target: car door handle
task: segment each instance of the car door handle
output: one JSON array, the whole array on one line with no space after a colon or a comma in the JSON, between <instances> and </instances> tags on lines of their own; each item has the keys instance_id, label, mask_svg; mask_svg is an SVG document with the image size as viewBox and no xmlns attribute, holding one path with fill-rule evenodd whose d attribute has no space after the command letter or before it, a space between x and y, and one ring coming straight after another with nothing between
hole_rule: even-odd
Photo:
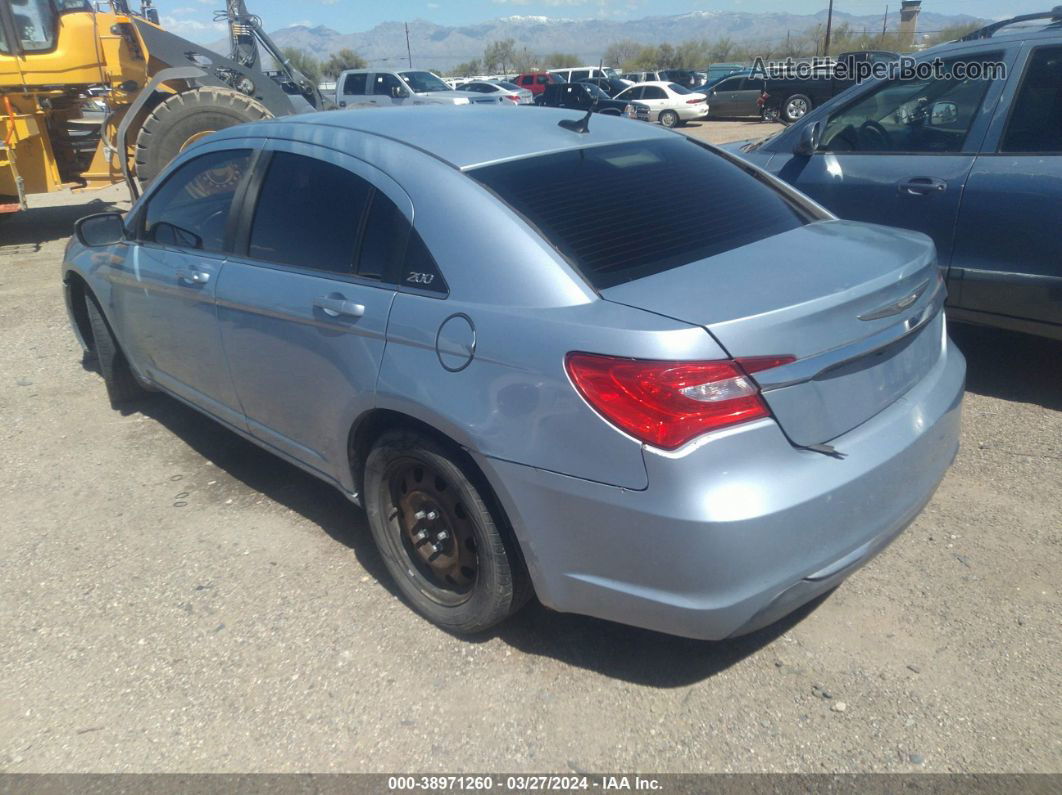
<instances>
[{"instance_id":1,"label":"car door handle","mask_svg":"<svg viewBox=\"0 0 1062 795\"><path fill-rule=\"evenodd\" d=\"M901 181L898 186L899 192L911 195L927 195L933 193L946 191L947 187L947 181L936 178L920 177Z\"/></svg>"},{"instance_id":2,"label":"car door handle","mask_svg":"<svg viewBox=\"0 0 1062 795\"><path fill-rule=\"evenodd\" d=\"M202 285L208 283L211 277L210 273L205 271L194 269L180 268L176 270L176 276L179 281L195 285Z\"/></svg>"},{"instance_id":3,"label":"car door handle","mask_svg":"<svg viewBox=\"0 0 1062 795\"><path fill-rule=\"evenodd\" d=\"M355 318L359 318L363 316L365 312L365 306L348 300L339 296L323 296L314 299L314 306L319 309L326 315L333 318L344 316Z\"/></svg>"}]
</instances>

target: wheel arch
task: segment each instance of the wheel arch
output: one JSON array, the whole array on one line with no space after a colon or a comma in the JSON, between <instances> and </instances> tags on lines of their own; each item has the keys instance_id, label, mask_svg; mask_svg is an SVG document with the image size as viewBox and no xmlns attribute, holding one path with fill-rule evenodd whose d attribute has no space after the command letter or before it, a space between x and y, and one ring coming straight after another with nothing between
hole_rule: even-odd
<instances>
[{"instance_id":1,"label":"wheel arch","mask_svg":"<svg viewBox=\"0 0 1062 795\"><path fill-rule=\"evenodd\" d=\"M91 289L81 275L73 270L67 270L63 278L65 300L73 331L84 351L89 354L95 353L95 346L94 339L89 322L87 310L87 302Z\"/></svg>"}]
</instances>

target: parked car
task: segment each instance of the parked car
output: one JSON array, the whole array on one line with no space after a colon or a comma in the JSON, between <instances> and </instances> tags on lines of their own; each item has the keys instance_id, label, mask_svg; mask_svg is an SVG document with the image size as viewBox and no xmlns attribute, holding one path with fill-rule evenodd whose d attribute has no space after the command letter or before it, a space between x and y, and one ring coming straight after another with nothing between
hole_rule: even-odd
<instances>
[{"instance_id":1,"label":"parked car","mask_svg":"<svg viewBox=\"0 0 1062 795\"><path fill-rule=\"evenodd\" d=\"M609 67L588 66L582 67L549 70L550 74L559 77L566 82L573 83L600 77L619 77L619 70Z\"/></svg>"},{"instance_id":2,"label":"parked car","mask_svg":"<svg viewBox=\"0 0 1062 795\"><path fill-rule=\"evenodd\" d=\"M531 91L522 88L515 84L504 81L473 81L458 85L457 90L462 91L492 95L498 94L515 104L522 105L529 105L534 103L534 96Z\"/></svg>"},{"instance_id":3,"label":"parked car","mask_svg":"<svg viewBox=\"0 0 1062 795\"><path fill-rule=\"evenodd\" d=\"M710 113L705 94L693 92L676 83L657 82L642 84L629 88L617 95L615 99L622 102L636 102L647 107L647 121L658 121L664 126L670 128L682 125L689 121L706 117Z\"/></svg>"},{"instance_id":4,"label":"parked car","mask_svg":"<svg viewBox=\"0 0 1062 795\"><path fill-rule=\"evenodd\" d=\"M633 84L638 84L648 82L658 82L663 79L658 72L651 71L645 72L634 72L621 75L622 78L629 81Z\"/></svg>"},{"instance_id":5,"label":"parked car","mask_svg":"<svg viewBox=\"0 0 1062 795\"><path fill-rule=\"evenodd\" d=\"M611 98L593 83L563 83L547 85L546 91L536 98L536 104L544 107L567 108L586 111L592 109L596 112L608 115L621 115L627 112L629 103Z\"/></svg>"},{"instance_id":6,"label":"parked car","mask_svg":"<svg viewBox=\"0 0 1062 795\"><path fill-rule=\"evenodd\" d=\"M897 53L882 51L844 52L827 66L823 66L820 74L807 79L796 77L769 77L765 82L765 88L770 97L768 109L787 123L794 123L812 110L856 84L853 65L866 61L877 62L894 61L900 57ZM838 62L845 63L848 67L841 77L833 67Z\"/></svg>"},{"instance_id":7,"label":"parked car","mask_svg":"<svg viewBox=\"0 0 1062 795\"><path fill-rule=\"evenodd\" d=\"M838 584L895 538L927 502L957 451L965 363L946 335L933 243L921 234L838 220L777 180L714 148L653 126L598 115L584 132L556 109L524 114L422 107L305 115L228 128L187 147L124 217L112 212L80 220L62 270L74 332L95 358L115 404L138 397L142 383L177 397L228 428L324 480L364 507L384 564L410 605L449 631L478 632L507 617L533 592L549 607L698 638L723 638L762 627ZM726 208L705 227L691 223L722 198Z\"/></svg>"},{"instance_id":8,"label":"parked car","mask_svg":"<svg viewBox=\"0 0 1062 795\"><path fill-rule=\"evenodd\" d=\"M850 90L761 145L743 145L743 156L783 178L842 217L914 229L933 236L948 276L949 317L1062 339L1062 237L1057 233L1062 213L1062 32L1056 24L1062 17L1058 10L1036 16L1051 23L1042 29L999 22L963 41L931 49L921 56L926 61L940 57L946 64L1000 62L1008 68L1005 80L958 79L950 74L923 80L869 83Z\"/></svg>"},{"instance_id":9,"label":"parked car","mask_svg":"<svg viewBox=\"0 0 1062 795\"><path fill-rule=\"evenodd\" d=\"M760 98L766 91L765 80L751 76L751 72L747 71L719 78L700 89L706 96L711 109L711 117L719 118L753 116L761 116L763 109Z\"/></svg>"},{"instance_id":10,"label":"parked car","mask_svg":"<svg viewBox=\"0 0 1062 795\"><path fill-rule=\"evenodd\" d=\"M594 84L609 96L614 97L634 84L634 83L628 80L617 77L597 77L582 81L581 82Z\"/></svg>"},{"instance_id":11,"label":"parked car","mask_svg":"<svg viewBox=\"0 0 1062 795\"><path fill-rule=\"evenodd\" d=\"M563 77L547 72L528 72L517 76L513 82L522 88L531 91L535 98L542 93L548 84L567 82Z\"/></svg>"},{"instance_id":12,"label":"parked car","mask_svg":"<svg viewBox=\"0 0 1062 795\"><path fill-rule=\"evenodd\" d=\"M433 104L456 105L509 103L502 95L455 91L434 73L418 70L383 71L377 70L360 69L343 71L337 79L336 102L339 107L362 106L378 106L382 107Z\"/></svg>"}]
</instances>

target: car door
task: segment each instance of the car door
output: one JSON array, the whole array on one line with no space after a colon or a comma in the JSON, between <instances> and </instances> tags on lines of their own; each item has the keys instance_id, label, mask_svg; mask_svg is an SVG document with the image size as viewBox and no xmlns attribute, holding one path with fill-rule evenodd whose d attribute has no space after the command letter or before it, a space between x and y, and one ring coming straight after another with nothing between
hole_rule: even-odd
<instances>
[{"instance_id":1,"label":"car door","mask_svg":"<svg viewBox=\"0 0 1062 795\"><path fill-rule=\"evenodd\" d=\"M770 169L844 219L878 223L921 231L934 238L942 266L950 263L959 205L967 179L992 115L983 111L997 102L1005 81L978 79L962 74L955 61L946 62L942 73L921 79L878 83L838 107L822 109L827 115L818 150L810 157L798 155L772 159ZM987 55L979 53L962 61L985 64L1002 61L1008 54L1004 49ZM818 113L801 121L800 128L823 120Z\"/></svg>"},{"instance_id":2,"label":"car door","mask_svg":"<svg viewBox=\"0 0 1062 795\"><path fill-rule=\"evenodd\" d=\"M736 89L731 94L732 108L731 113L735 116L761 116L759 101L764 89L764 80L747 77L742 77Z\"/></svg>"},{"instance_id":3,"label":"car door","mask_svg":"<svg viewBox=\"0 0 1062 795\"><path fill-rule=\"evenodd\" d=\"M413 208L407 196L390 178L363 162L333 150L278 140L262 155L268 161L255 171L261 184L251 187L232 258L218 285L219 325L229 368L250 432L262 441L317 470L333 474L346 463L346 431L355 416L372 406L376 378L384 348L388 317L395 292L395 270Z\"/></svg>"},{"instance_id":4,"label":"car door","mask_svg":"<svg viewBox=\"0 0 1062 795\"><path fill-rule=\"evenodd\" d=\"M1058 325L1057 332L1062 334L1062 213L1062 45L1028 45L1023 55L1025 67L1020 80L1009 86L985 143L972 168L960 206L952 268L962 280L956 304L963 309Z\"/></svg>"},{"instance_id":5,"label":"car door","mask_svg":"<svg viewBox=\"0 0 1062 795\"><path fill-rule=\"evenodd\" d=\"M643 87L642 95L639 101L650 108L654 117L669 105L669 98L663 87L648 85Z\"/></svg>"},{"instance_id":6,"label":"car door","mask_svg":"<svg viewBox=\"0 0 1062 795\"><path fill-rule=\"evenodd\" d=\"M737 108L737 97L742 86L744 79L740 77L732 77L719 82L708 94L708 102L712 116L723 117L738 115Z\"/></svg>"},{"instance_id":7,"label":"car door","mask_svg":"<svg viewBox=\"0 0 1062 795\"><path fill-rule=\"evenodd\" d=\"M137 240L120 268L112 270L113 294L120 331L119 335L147 376L169 391L233 424L242 425L242 416L226 369L217 326L215 290L231 244L233 204L249 173L256 153L252 147L233 148L228 142L179 166L148 194L133 220Z\"/></svg>"},{"instance_id":8,"label":"car door","mask_svg":"<svg viewBox=\"0 0 1062 795\"><path fill-rule=\"evenodd\" d=\"M343 78L337 94L338 104L342 107L370 104L371 100L369 89L371 74L360 72L346 74Z\"/></svg>"},{"instance_id":9,"label":"car door","mask_svg":"<svg viewBox=\"0 0 1062 795\"><path fill-rule=\"evenodd\" d=\"M409 91L402 83L397 76L391 73L377 73L373 75L372 88L372 104L384 107L403 105L411 102L411 95Z\"/></svg>"}]
</instances>

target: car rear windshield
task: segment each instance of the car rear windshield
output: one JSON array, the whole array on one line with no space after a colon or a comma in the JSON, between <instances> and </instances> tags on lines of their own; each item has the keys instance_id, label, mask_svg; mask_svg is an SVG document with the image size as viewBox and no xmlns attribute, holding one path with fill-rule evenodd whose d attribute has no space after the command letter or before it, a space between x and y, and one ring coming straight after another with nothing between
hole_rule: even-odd
<instances>
[{"instance_id":1,"label":"car rear windshield","mask_svg":"<svg viewBox=\"0 0 1062 795\"><path fill-rule=\"evenodd\" d=\"M718 154L685 138L670 140L638 141L573 150L471 169L468 175L488 188L535 227L599 290L675 268L797 228L808 220L777 190Z\"/></svg>"}]
</instances>

